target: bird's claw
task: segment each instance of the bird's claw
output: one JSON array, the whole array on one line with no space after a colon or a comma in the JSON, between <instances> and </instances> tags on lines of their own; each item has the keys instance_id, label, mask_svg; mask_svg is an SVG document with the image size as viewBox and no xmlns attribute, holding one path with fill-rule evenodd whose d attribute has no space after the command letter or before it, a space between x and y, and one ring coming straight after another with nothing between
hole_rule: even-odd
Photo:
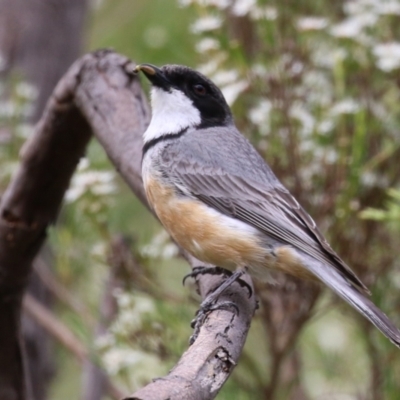
<instances>
[{"instance_id":1,"label":"bird's claw","mask_svg":"<svg viewBox=\"0 0 400 400\"><path fill-rule=\"evenodd\" d=\"M227 288L231 286L233 282L237 281L241 286L245 286L249 291L249 297L252 295L253 291L249 284L240 278L245 272L244 270L238 270L233 273L225 274L225 275L229 275L219 286L210 293L207 296L201 304L199 310L197 311L194 319L191 323L191 327L195 329L189 341L190 345L193 344L199 335L200 329L209 313L216 310L231 310L233 307L236 316L239 312L237 305L230 301L226 301L216 304L217 299ZM208 273L203 271L195 272L200 273Z\"/></svg>"},{"instance_id":2,"label":"bird's claw","mask_svg":"<svg viewBox=\"0 0 400 400\"><path fill-rule=\"evenodd\" d=\"M212 275L222 275L231 276L232 272L223 268L217 266L215 267L197 267L193 268L192 272L184 276L182 283L184 286L186 281L189 278L194 278L194 279L199 275L203 275L207 274Z\"/></svg>"},{"instance_id":3,"label":"bird's claw","mask_svg":"<svg viewBox=\"0 0 400 400\"><path fill-rule=\"evenodd\" d=\"M185 285L187 278L197 278L197 276L206 274L211 275L224 275L227 279L235 274L228 270L221 267L215 266L217 267L197 267L193 268L192 272L188 274L183 277L182 284ZM238 282L241 287L245 287L248 291L248 297L250 298L253 293L252 287L248 283L239 277L244 273L243 271L238 278L237 276L232 282L234 281Z\"/></svg>"},{"instance_id":4,"label":"bird's claw","mask_svg":"<svg viewBox=\"0 0 400 400\"><path fill-rule=\"evenodd\" d=\"M205 305L203 302L200 308L196 313L196 317L191 321L190 327L194 329L194 331L189 340L189 344L192 345L198 337L200 330L204 323L208 314L214 311L219 310L233 311L236 316L239 314L239 310L238 306L234 303L230 301L226 301L216 304L208 304L208 301Z\"/></svg>"}]
</instances>

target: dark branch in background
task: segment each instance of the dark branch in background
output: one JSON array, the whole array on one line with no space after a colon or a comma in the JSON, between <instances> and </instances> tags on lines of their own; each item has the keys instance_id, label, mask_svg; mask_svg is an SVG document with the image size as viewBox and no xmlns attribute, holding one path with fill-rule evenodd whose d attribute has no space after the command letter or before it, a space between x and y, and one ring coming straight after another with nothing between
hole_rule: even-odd
<instances>
[{"instance_id":1,"label":"dark branch in background","mask_svg":"<svg viewBox=\"0 0 400 400\"><path fill-rule=\"evenodd\" d=\"M84 345L67 326L60 321L56 316L32 296L28 294L24 297L23 303L24 311L29 315L47 331L52 336L73 354L81 364L90 362L89 359L89 353L87 349ZM102 382L105 391L113 400L118 400L123 396L122 392L111 383L103 371ZM89 400L91 399L85 396L84 400Z\"/></svg>"},{"instance_id":2,"label":"dark branch in background","mask_svg":"<svg viewBox=\"0 0 400 400\"><path fill-rule=\"evenodd\" d=\"M23 79L34 85L38 90L38 97L35 102L33 112L31 116L31 121L36 122L40 118L47 101L58 81L76 59L82 53L84 38L83 32L90 2L86 0L70 0L66 1L58 0L49 1L41 0L0 0L0 48L5 64L1 71L1 75L7 75L12 71L22 75Z\"/></svg>"},{"instance_id":3,"label":"dark branch in background","mask_svg":"<svg viewBox=\"0 0 400 400\"><path fill-rule=\"evenodd\" d=\"M78 299L75 294L70 293L68 289L64 285L60 283L55 275L51 270L49 265L42 259L36 259L33 265L33 269L45 287L54 297L57 301L66 306L80 317L89 327L93 327L95 324L95 319L83 302Z\"/></svg>"},{"instance_id":4,"label":"dark branch in background","mask_svg":"<svg viewBox=\"0 0 400 400\"><path fill-rule=\"evenodd\" d=\"M31 264L42 245L45 238L47 226L56 218L64 192L67 188L71 176L90 138L90 127L73 104L62 103L53 97L36 129L35 139L26 147L19 170L2 198L0 209L0 375L0 399L15 400L29 398L24 383L24 361L21 354L20 333L21 300L31 271Z\"/></svg>"},{"instance_id":5,"label":"dark branch in background","mask_svg":"<svg viewBox=\"0 0 400 400\"><path fill-rule=\"evenodd\" d=\"M19 339L21 300L31 269L31 263L44 241L48 225L54 221L60 208L63 195L67 188L72 174L89 141L92 131L105 149L109 157L136 196L146 204L141 177L141 161L142 133L149 122L149 109L136 76L132 74L133 64L126 58L109 51L102 51L86 56L76 62L58 84L30 141L23 148L21 166L2 199L0 212L0 336L0 398L6 400L21 400L27 398L23 377L23 361ZM153 382L130 397L132 399L213 399L230 374L240 355L255 308L255 297L247 298L248 292L235 284L218 301L232 300L237 304L239 311L238 315L222 310L211 313L203 326L196 342L185 352L179 362L167 376ZM199 279L200 294L204 297L220 278L206 276ZM192 266L200 265L198 261L188 257Z\"/></svg>"},{"instance_id":6,"label":"dark branch in background","mask_svg":"<svg viewBox=\"0 0 400 400\"><path fill-rule=\"evenodd\" d=\"M11 87L16 80L28 83L34 87L38 95L29 103L31 110L28 115L20 116L21 122L36 123L42 114L47 101L59 80L70 66L82 53L84 38L83 32L88 9L88 0L55 0L51 1L41 0L0 0L0 51L2 62L0 70L0 78L6 89L1 95L8 98ZM55 354L50 336L28 314L23 314L21 331L26 354L27 378L32 389L32 397L37 400L47 400L50 383L56 372ZM30 276L27 292L50 309L54 306L54 299L34 270ZM52 267L51 252L48 246L44 246L35 259L34 264L46 262ZM7 129L7 124L0 127L0 131L9 133L9 140L16 140L11 136L14 129Z\"/></svg>"}]
</instances>

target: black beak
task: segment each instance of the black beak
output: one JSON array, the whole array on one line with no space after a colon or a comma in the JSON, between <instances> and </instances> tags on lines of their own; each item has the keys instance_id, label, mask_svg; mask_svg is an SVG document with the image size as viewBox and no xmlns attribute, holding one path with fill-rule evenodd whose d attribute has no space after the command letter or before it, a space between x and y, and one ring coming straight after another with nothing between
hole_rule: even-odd
<instances>
[{"instance_id":1,"label":"black beak","mask_svg":"<svg viewBox=\"0 0 400 400\"><path fill-rule=\"evenodd\" d=\"M153 86L159 87L165 90L169 90L171 86L171 83L170 83L161 69L153 65L149 64L140 64L135 67L134 72L137 72L142 71Z\"/></svg>"}]
</instances>

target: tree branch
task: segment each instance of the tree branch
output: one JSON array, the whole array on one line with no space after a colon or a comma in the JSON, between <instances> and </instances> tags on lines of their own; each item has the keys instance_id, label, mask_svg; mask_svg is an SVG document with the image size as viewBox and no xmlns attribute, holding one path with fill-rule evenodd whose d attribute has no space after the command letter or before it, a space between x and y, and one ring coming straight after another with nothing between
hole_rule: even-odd
<instances>
[{"instance_id":1,"label":"tree branch","mask_svg":"<svg viewBox=\"0 0 400 400\"><path fill-rule=\"evenodd\" d=\"M19 321L22 296L33 258L43 243L48 225L55 220L72 174L89 140L91 130L103 146L108 156L137 197L147 205L141 179L141 162L142 134L149 121L149 108L137 78L132 72L133 63L124 57L109 51L100 51L83 57L74 64L58 84L30 141L23 148L21 166L2 199L0 210L0 325L5 328L0 331L0 399L24 399L22 358L19 343ZM210 399L214 398L236 364L245 340L255 308L254 296L247 298L247 291L236 284L217 301L234 301L240 310L237 315L229 311L219 310L209 315L196 341L183 355L173 370L165 377L157 380L132 395L129 399ZM221 277L199 277L199 290L203 298ZM199 265L199 261L187 255L192 266Z\"/></svg>"},{"instance_id":2,"label":"tree branch","mask_svg":"<svg viewBox=\"0 0 400 400\"><path fill-rule=\"evenodd\" d=\"M49 333L71 352L72 352L81 364L91 362L89 359L89 355L87 350L83 343L74 335L72 331L53 315L54 314L45 307L30 294L25 294L23 301L23 306L25 311ZM111 383L107 376L103 372L105 380L104 385L107 392L111 398L116 400L120 399L123 395L121 391Z\"/></svg>"}]
</instances>

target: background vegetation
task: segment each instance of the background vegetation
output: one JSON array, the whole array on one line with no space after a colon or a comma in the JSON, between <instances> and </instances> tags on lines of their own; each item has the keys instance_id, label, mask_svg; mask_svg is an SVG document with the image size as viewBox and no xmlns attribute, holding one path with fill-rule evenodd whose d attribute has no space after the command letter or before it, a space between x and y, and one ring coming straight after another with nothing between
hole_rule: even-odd
<instances>
[{"instance_id":1,"label":"background vegetation","mask_svg":"<svg viewBox=\"0 0 400 400\"><path fill-rule=\"evenodd\" d=\"M400 220L399 168L400 84L400 2L396 0L311 1L215 0L155 0L149 1L105 0L93 3L87 30L86 51L109 46L137 61L157 64L180 63L198 68L220 85L233 108L237 124L256 146L280 178L316 220L332 245L371 289L374 301L400 326L400 274L398 265ZM51 275L69 294L55 303L57 314L89 348L95 360L103 365L116 383L131 391L155 377L165 374L185 348L191 332L189 324L198 304L193 287L182 287L181 280L188 269L161 227L134 197L112 169L100 146L94 142L74 178L58 223L49 234L53 255ZM258 288L261 307L255 318L241 360L232 377L219 395L218 399L398 399L400 366L399 351L365 321L327 291L284 277L278 277L279 286ZM0 129L1 184L4 188L17 163L17 152L32 128L25 121L35 99L35 89L15 76L7 85L8 99L0 107L0 126L7 126L7 132ZM49 397L53 399L78 398L81 371L67 350L56 346L57 370ZM104 303L118 304L118 309L104 316ZM108 329L96 329L99 318Z\"/></svg>"}]
</instances>

